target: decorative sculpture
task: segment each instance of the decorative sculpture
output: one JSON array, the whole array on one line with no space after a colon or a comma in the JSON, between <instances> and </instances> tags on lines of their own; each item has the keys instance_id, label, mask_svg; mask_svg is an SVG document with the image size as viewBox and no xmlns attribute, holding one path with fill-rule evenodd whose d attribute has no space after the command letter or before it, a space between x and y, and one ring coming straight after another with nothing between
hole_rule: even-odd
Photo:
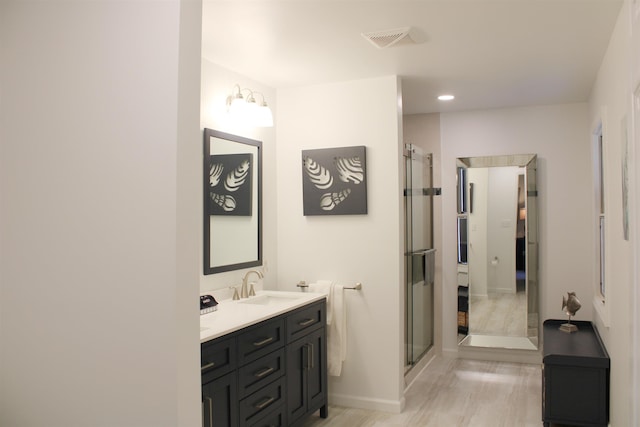
<instances>
[{"instance_id":1,"label":"decorative sculpture","mask_svg":"<svg viewBox=\"0 0 640 427\"><path fill-rule=\"evenodd\" d=\"M566 297L563 296L562 306L562 310L568 315L568 322L561 325L559 328L561 330L569 333L578 331L577 325L571 324L571 317L575 315L577 311L581 308L581 304L577 297L575 292L568 292Z\"/></svg>"}]
</instances>

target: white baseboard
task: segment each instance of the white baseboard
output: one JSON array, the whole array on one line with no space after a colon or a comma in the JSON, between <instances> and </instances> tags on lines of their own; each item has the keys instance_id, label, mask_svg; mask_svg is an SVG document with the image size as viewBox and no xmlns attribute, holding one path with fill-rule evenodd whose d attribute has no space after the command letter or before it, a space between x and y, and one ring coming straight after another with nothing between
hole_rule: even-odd
<instances>
[{"instance_id":1,"label":"white baseboard","mask_svg":"<svg viewBox=\"0 0 640 427\"><path fill-rule=\"evenodd\" d=\"M459 353L457 349L442 349L442 351L441 353L443 358L458 358L458 353Z\"/></svg>"},{"instance_id":2,"label":"white baseboard","mask_svg":"<svg viewBox=\"0 0 640 427\"><path fill-rule=\"evenodd\" d=\"M328 397L330 405L379 411L397 414L401 413L405 406L405 400L403 396L399 401L380 399L370 398L359 396L343 395L339 394L329 393Z\"/></svg>"},{"instance_id":3,"label":"white baseboard","mask_svg":"<svg viewBox=\"0 0 640 427\"><path fill-rule=\"evenodd\" d=\"M488 291L490 291L494 293L501 294L514 294L516 293L516 289L514 288L493 288Z\"/></svg>"},{"instance_id":4,"label":"white baseboard","mask_svg":"<svg viewBox=\"0 0 640 427\"><path fill-rule=\"evenodd\" d=\"M533 364L542 364L542 355L540 349L536 351L504 349L473 347L460 347L456 349L442 349L442 357L447 358L455 358L479 360L518 363Z\"/></svg>"},{"instance_id":5,"label":"white baseboard","mask_svg":"<svg viewBox=\"0 0 640 427\"><path fill-rule=\"evenodd\" d=\"M541 364L542 356L540 351L516 350L481 348L462 347L457 353L457 358L479 360L494 361L533 364Z\"/></svg>"}]
</instances>

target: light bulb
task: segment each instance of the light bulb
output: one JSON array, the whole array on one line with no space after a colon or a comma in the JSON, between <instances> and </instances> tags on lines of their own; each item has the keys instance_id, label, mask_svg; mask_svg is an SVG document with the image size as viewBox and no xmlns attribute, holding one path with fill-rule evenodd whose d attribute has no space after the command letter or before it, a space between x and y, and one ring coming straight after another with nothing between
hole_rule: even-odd
<instances>
[{"instance_id":1,"label":"light bulb","mask_svg":"<svg viewBox=\"0 0 640 427\"><path fill-rule=\"evenodd\" d=\"M255 126L260 127L273 127L273 116L271 111L269 107L265 103L257 109L255 117Z\"/></svg>"},{"instance_id":2,"label":"light bulb","mask_svg":"<svg viewBox=\"0 0 640 427\"><path fill-rule=\"evenodd\" d=\"M240 93L235 97L233 98L230 104L229 109L229 113L234 114L232 115L242 114L244 109L246 108L246 102L243 97Z\"/></svg>"}]
</instances>

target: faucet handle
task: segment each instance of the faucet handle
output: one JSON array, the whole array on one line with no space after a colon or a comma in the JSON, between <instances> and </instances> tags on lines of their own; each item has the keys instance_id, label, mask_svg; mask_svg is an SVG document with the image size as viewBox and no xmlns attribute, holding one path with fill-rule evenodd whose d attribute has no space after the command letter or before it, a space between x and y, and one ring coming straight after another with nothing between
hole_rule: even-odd
<instances>
[{"instance_id":1,"label":"faucet handle","mask_svg":"<svg viewBox=\"0 0 640 427\"><path fill-rule=\"evenodd\" d=\"M306 283L307 282L302 280L297 283L296 286L299 287L302 292L306 292L309 287L310 286Z\"/></svg>"},{"instance_id":2,"label":"faucet handle","mask_svg":"<svg viewBox=\"0 0 640 427\"><path fill-rule=\"evenodd\" d=\"M233 295L232 300L239 300L240 298L238 292L237 287L229 287L229 289L233 289L234 291Z\"/></svg>"}]
</instances>

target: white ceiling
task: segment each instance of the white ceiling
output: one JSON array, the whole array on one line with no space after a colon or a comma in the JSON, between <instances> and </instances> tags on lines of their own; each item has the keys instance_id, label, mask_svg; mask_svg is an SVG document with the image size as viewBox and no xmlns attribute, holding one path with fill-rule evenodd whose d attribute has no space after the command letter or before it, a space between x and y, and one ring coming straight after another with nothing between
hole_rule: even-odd
<instances>
[{"instance_id":1,"label":"white ceiling","mask_svg":"<svg viewBox=\"0 0 640 427\"><path fill-rule=\"evenodd\" d=\"M392 75L402 76L404 113L409 114L579 102L587 101L623 0L424 0L420 1L312 0L273 1L269 0L203 0L203 56L213 62L276 89ZM385 49L376 48L360 33L411 26L422 42L414 45L403 44ZM457 98L447 103L437 101L436 95L452 92Z\"/></svg>"}]
</instances>

